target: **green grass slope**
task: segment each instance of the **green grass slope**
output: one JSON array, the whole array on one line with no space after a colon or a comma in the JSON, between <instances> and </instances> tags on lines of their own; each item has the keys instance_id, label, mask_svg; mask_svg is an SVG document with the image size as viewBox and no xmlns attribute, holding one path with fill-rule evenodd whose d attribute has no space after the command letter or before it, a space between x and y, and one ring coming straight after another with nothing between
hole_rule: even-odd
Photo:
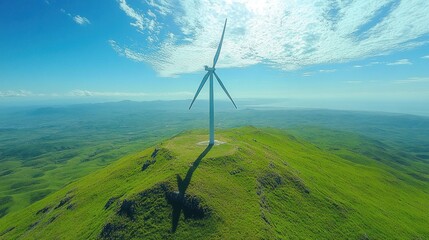
<instances>
[{"instance_id":1,"label":"green grass slope","mask_svg":"<svg viewBox=\"0 0 429 240\"><path fill-rule=\"evenodd\" d=\"M54 192L68 184L101 168L108 165L127 153L137 151L138 149L150 147L168 136L172 135L184 128L169 129L159 125L147 124L148 120L144 120L138 127L127 122L115 121L110 118L98 121L89 121L85 116L83 121L69 123L67 118L54 118L53 123L43 118L47 123L41 126L34 126L11 129L2 129L1 115L0 120L0 218L8 214L24 208ZM151 114L147 114L146 118L150 118ZM22 122L20 118L15 122ZM38 119L35 124L42 120ZM80 116L79 112L74 114Z\"/></svg>"},{"instance_id":2,"label":"green grass slope","mask_svg":"<svg viewBox=\"0 0 429 240\"><path fill-rule=\"evenodd\" d=\"M261 129L246 127L218 132L217 139L227 143L210 148L195 144L206 139L206 132L199 131L185 132L152 148L127 156L102 169L75 182L22 210L7 215L0 220L0 239L183 239L187 238L202 239L403 239L427 239L429 235L429 184L425 178L416 178L369 155L351 151L339 154L275 129Z\"/></svg>"}]
</instances>

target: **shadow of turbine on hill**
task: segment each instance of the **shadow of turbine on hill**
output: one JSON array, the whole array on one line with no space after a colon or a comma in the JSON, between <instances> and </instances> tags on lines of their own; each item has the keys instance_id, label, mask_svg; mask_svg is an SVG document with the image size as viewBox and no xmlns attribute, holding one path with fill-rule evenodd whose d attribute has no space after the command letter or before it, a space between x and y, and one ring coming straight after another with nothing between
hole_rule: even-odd
<instances>
[{"instance_id":1,"label":"shadow of turbine on hill","mask_svg":"<svg viewBox=\"0 0 429 240\"><path fill-rule=\"evenodd\" d=\"M205 210L199 205L199 201L196 197L190 196L185 195L187 189L190 183L192 176L194 172L198 167L201 161L207 154L213 146L212 144L209 144L203 152L197 158L189 169L184 180L178 174L176 175L178 187L179 191L171 194L168 198L171 205L173 209L172 216L172 230L173 234L176 231L180 217L181 212L183 211L185 218L197 218L195 219L203 218L205 214Z\"/></svg>"}]
</instances>

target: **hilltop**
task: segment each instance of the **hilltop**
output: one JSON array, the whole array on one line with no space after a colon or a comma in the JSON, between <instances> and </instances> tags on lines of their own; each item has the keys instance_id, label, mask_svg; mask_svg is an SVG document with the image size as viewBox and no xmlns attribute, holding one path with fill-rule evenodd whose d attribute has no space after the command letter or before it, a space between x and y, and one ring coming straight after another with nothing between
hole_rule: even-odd
<instances>
[{"instance_id":1,"label":"hilltop","mask_svg":"<svg viewBox=\"0 0 429 240\"><path fill-rule=\"evenodd\" d=\"M166 102L117 102L97 104L82 104L62 106L46 106L22 108L2 108L0 116L0 218L18 211L54 193L65 186L114 162L124 156L150 147L183 131L198 128L206 128L207 122L206 102L202 101L197 102L194 111L187 111L189 101L170 101ZM241 102L242 110L231 111L230 103L219 101L216 105L216 129L251 125L259 127L273 127L285 130L296 137L300 137L332 153L339 153L334 149L343 148L365 155L373 159L380 158L390 165L400 163L394 167L418 176L424 174L429 178L429 118L408 115L396 114L323 110L253 110L245 107L252 103Z\"/></svg>"},{"instance_id":2,"label":"hilltop","mask_svg":"<svg viewBox=\"0 0 429 240\"><path fill-rule=\"evenodd\" d=\"M385 159L374 159L371 155L346 149L341 146L337 149L322 148L292 134L276 129L258 129L253 126L219 131L216 139L226 143L211 148L195 144L208 138L204 131L187 131L148 149L128 155L99 170L76 181L21 210L7 215L0 220L0 239L98 239L145 238L260 239L292 238L333 239L422 239L429 236L429 217L426 211L429 207L429 185L425 173L403 171L389 163L389 155L376 154ZM384 151L380 145L378 151Z\"/></svg>"}]
</instances>

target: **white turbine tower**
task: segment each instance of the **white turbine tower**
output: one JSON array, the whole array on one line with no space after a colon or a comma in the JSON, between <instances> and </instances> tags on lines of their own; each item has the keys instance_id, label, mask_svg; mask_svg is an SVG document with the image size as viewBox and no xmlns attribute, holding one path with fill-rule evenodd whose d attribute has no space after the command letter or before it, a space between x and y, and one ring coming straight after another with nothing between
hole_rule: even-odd
<instances>
[{"instance_id":1,"label":"white turbine tower","mask_svg":"<svg viewBox=\"0 0 429 240\"><path fill-rule=\"evenodd\" d=\"M236 105L219 77L216 73L215 71L215 67L219 57L221 49L227 22L226 18L225 22L220 42L217 49L215 56L214 55L213 65L210 69L206 64L205 69L207 72L203 78L199 87L190 105L189 109L192 109L191 108L193 104L207 80L210 76L209 102L209 116L210 114L209 126L210 130L209 145L213 145L215 143L214 134L214 103L213 80L213 75L215 76L218 82L229 98L232 102L235 108L237 108Z\"/></svg>"}]
</instances>

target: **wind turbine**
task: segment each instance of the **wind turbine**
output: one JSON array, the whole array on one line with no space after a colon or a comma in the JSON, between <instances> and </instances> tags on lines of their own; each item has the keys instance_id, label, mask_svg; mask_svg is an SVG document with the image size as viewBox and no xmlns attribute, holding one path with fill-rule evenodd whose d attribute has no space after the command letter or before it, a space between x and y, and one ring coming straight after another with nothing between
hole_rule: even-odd
<instances>
[{"instance_id":1,"label":"wind turbine","mask_svg":"<svg viewBox=\"0 0 429 240\"><path fill-rule=\"evenodd\" d=\"M214 145L215 142L214 137L214 103L213 80L213 74L224 91L231 101L235 108L237 107L221 80L215 71L215 67L219 57L223 41L226 26L227 22L226 18L225 22L220 42L217 49L213 62L213 66L211 68L206 65L204 67L207 72L203 78L191 103L189 108L190 110L193 104L206 82L208 78L210 78L209 101L209 129L210 127L209 134L210 132L209 141L209 145Z\"/></svg>"}]
</instances>

